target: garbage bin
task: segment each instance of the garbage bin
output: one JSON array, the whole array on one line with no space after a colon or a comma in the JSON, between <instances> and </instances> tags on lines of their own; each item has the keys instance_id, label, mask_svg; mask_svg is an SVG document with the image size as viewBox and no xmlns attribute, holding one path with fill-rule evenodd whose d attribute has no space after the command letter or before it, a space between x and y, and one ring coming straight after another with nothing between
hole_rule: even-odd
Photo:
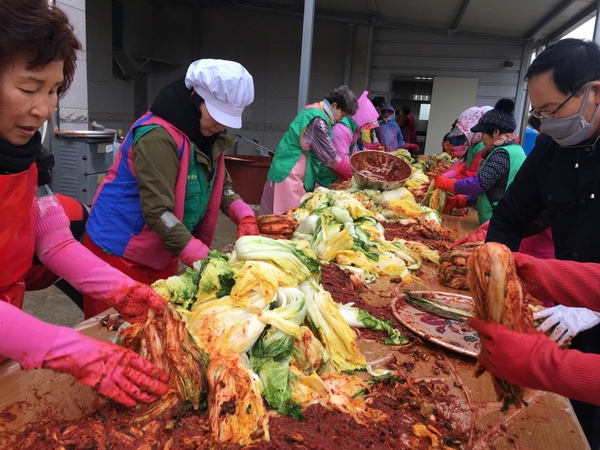
<instances>
[{"instance_id":1,"label":"garbage bin","mask_svg":"<svg viewBox=\"0 0 600 450\"><path fill-rule=\"evenodd\" d=\"M233 182L235 192L239 194L246 203L251 204L260 204L263 188L267 179L267 175L272 159L271 157L266 156L244 155L225 155L225 164Z\"/></svg>"},{"instance_id":2,"label":"garbage bin","mask_svg":"<svg viewBox=\"0 0 600 450\"><path fill-rule=\"evenodd\" d=\"M67 130L57 130L52 132L53 136L51 140L51 151L54 155L55 161L52 179L52 188L55 192L70 196L89 206L91 205L97 189L113 163L116 133L112 131L89 131Z\"/></svg>"}]
</instances>

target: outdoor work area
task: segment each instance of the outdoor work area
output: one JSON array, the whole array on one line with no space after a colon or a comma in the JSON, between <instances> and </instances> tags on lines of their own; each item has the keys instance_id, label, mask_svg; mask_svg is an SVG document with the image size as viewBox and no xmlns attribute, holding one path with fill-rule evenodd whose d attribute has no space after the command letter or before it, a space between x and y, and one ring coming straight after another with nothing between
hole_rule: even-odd
<instances>
[{"instance_id":1,"label":"outdoor work area","mask_svg":"<svg viewBox=\"0 0 600 450\"><path fill-rule=\"evenodd\" d=\"M156 0L0 0L0 450L238 449L257 450L402 449L435 450L600 450L600 242L595 221L600 220L600 33L596 28L600 3L577 0L449 0L345 2L341 0L270 1Z\"/></svg>"}]
</instances>

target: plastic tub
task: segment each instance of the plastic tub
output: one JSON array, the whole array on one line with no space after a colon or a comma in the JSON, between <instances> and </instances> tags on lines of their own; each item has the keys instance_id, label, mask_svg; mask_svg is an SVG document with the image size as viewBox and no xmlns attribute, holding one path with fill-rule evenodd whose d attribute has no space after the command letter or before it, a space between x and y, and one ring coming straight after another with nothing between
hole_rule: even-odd
<instances>
[{"instance_id":1,"label":"plastic tub","mask_svg":"<svg viewBox=\"0 0 600 450\"><path fill-rule=\"evenodd\" d=\"M239 194L246 203L251 204L260 204L264 185L267 179L267 175L272 159L271 157L254 155L225 155L225 165L232 179L235 192Z\"/></svg>"}]
</instances>

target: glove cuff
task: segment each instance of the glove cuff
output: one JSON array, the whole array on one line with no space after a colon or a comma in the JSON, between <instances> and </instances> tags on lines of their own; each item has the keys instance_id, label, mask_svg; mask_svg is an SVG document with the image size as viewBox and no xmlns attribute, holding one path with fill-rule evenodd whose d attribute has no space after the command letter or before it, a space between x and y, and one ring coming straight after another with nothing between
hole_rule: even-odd
<instances>
[{"instance_id":1,"label":"glove cuff","mask_svg":"<svg viewBox=\"0 0 600 450\"><path fill-rule=\"evenodd\" d=\"M26 313L6 302L0 301L0 328L2 332L2 338L0 342L0 355L14 359L26 370L41 367L47 353L52 347L63 327L48 324Z\"/></svg>"},{"instance_id":2,"label":"glove cuff","mask_svg":"<svg viewBox=\"0 0 600 450\"><path fill-rule=\"evenodd\" d=\"M257 224L256 219L254 216L247 216L240 220L238 226L241 226L245 224L250 223Z\"/></svg>"},{"instance_id":3,"label":"glove cuff","mask_svg":"<svg viewBox=\"0 0 600 450\"><path fill-rule=\"evenodd\" d=\"M66 358L80 361L81 355L83 335L74 329L63 327L57 327L58 331L52 344L44 356L41 367L61 370L52 362Z\"/></svg>"},{"instance_id":4,"label":"glove cuff","mask_svg":"<svg viewBox=\"0 0 600 450\"><path fill-rule=\"evenodd\" d=\"M455 196L457 197L456 202L457 202L457 206L456 207L460 209L461 208L466 208L468 205L467 197L459 194L459 195Z\"/></svg>"},{"instance_id":5,"label":"glove cuff","mask_svg":"<svg viewBox=\"0 0 600 450\"><path fill-rule=\"evenodd\" d=\"M247 204L241 199L236 199L238 200L233 201L228 208L228 215L231 220L237 225L239 225L241 220L245 218L250 216L254 218L255 214L251 207Z\"/></svg>"},{"instance_id":6,"label":"glove cuff","mask_svg":"<svg viewBox=\"0 0 600 450\"><path fill-rule=\"evenodd\" d=\"M206 257L209 251L209 249L203 242L193 237L179 255L180 259L183 263L189 267L193 267L193 263Z\"/></svg>"},{"instance_id":7,"label":"glove cuff","mask_svg":"<svg viewBox=\"0 0 600 450\"><path fill-rule=\"evenodd\" d=\"M68 229L70 225L70 222L58 200L54 195L49 196L38 199L37 206L37 213L36 236L38 238L56 230L64 229Z\"/></svg>"}]
</instances>

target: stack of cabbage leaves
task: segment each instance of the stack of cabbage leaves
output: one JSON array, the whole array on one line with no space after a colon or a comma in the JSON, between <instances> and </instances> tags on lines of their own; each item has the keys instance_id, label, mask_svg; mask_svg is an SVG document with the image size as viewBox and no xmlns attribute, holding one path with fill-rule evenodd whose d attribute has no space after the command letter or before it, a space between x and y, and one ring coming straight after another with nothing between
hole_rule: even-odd
<instances>
[{"instance_id":1,"label":"stack of cabbage leaves","mask_svg":"<svg viewBox=\"0 0 600 450\"><path fill-rule=\"evenodd\" d=\"M350 325L388 331L388 344L406 344L406 339L386 323L351 305L337 305L320 284L320 267L309 242L276 240L260 236L244 236L236 242L234 251L229 254L212 251L181 275L155 282L152 287L173 305L181 315L193 340L209 359L206 375L208 383L208 404L211 435L215 441L246 445L269 439L268 416L265 403L276 412L303 420L302 409L316 403L349 414L360 424L385 419L385 414L368 406L363 399L370 385L352 373L367 369L365 360L358 347L355 334Z\"/></svg>"}]
</instances>

